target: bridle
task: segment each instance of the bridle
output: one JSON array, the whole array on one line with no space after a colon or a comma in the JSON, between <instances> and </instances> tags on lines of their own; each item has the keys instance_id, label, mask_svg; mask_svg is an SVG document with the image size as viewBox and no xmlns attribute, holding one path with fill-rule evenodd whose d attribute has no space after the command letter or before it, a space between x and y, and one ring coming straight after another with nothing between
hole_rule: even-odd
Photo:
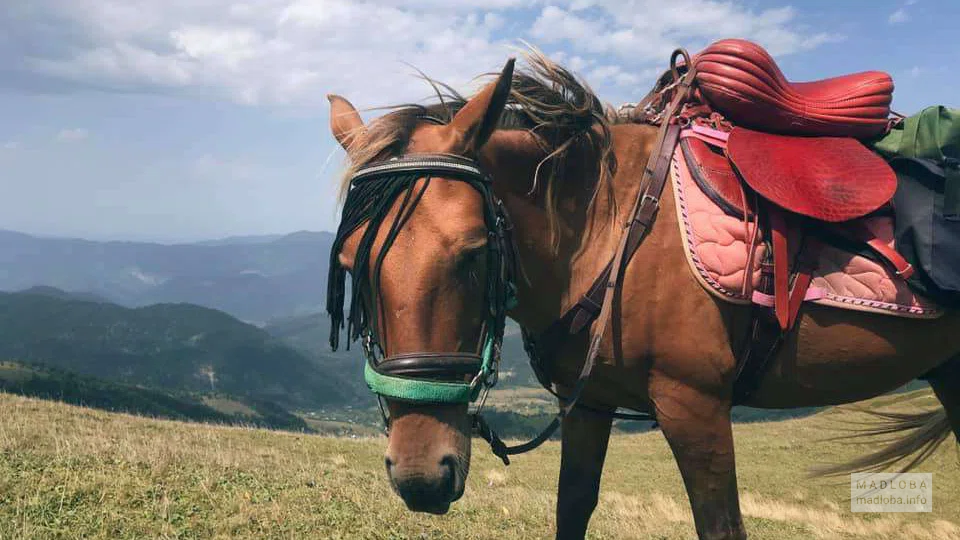
<instances>
[{"instance_id":1,"label":"bridle","mask_svg":"<svg viewBox=\"0 0 960 540\"><path fill-rule=\"evenodd\" d=\"M529 442L507 446L480 415L488 392L497 383L506 312L516 306L517 249L512 236L513 227L502 201L494 195L490 176L484 173L474 160L449 154L411 154L359 168L351 177L342 217L331 251L327 308L332 320L330 345L336 351L344 322L345 282L346 271L339 263L338 256L346 240L364 223L369 223L359 243L352 273L352 295L349 315L346 319L348 342L360 339L365 359L364 376L368 387L376 394L385 428L389 433L390 419L383 404L383 398L422 404L475 404L469 413L476 433L490 444L493 452L509 465L509 456L536 449L556 432L564 416L575 406L592 369L596 353L587 359L573 392L568 396L560 396L545 383L546 388L564 403L552 421ZM376 285L384 256L434 176L467 183L482 195L485 222L488 230L484 331L478 353L450 352L421 352L386 355L366 307L378 307ZM376 261L370 266L370 249L395 200L401 196L402 200ZM534 366L539 365L539 349L531 333L521 327L525 350ZM617 418L648 420L649 416L597 411ZM416 185L421 179L426 180L418 190Z\"/></svg>"},{"instance_id":2,"label":"bridle","mask_svg":"<svg viewBox=\"0 0 960 540\"><path fill-rule=\"evenodd\" d=\"M333 320L330 339L331 346L336 349L344 319L345 277L337 257L346 239L364 223L369 224L360 241L352 275L352 300L347 324L349 340L361 339L365 362L364 374L367 385L377 395L384 421L388 429L390 422L380 397L417 403L450 404L478 403L472 414L477 417L489 390L496 385L507 311L516 305L516 249L512 239L512 226L503 203L493 194L491 179L474 160L449 154L410 154L359 168L350 179L350 186L344 205L343 217L332 248L328 294L328 310ZM477 352L443 352L427 351L384 356L384 345L378 337L375 322L378 318L367 316L366 307L380 308L378 286L381 266L385 255L431 181L437 178L464 182L478 191L482 199L484 219L487 229L485 301L483 329ZM370 249L395 200L401 197L400 205L376 260L370 265Z\"/></svg>"},{"instance_id":3,"label":"bridle","mask_svg":"<svg viewBox=\"0 0 960 540\"><path fill-rule=\"evenodd\" d=\"M689 98L696 71L686 51L678 48L670 57L670 83L654 89L637 107L650 124L659 124L658 133L618 247L610 263L591 286L589 292L536 338L521 326L524 347L542 384L559 398L561 406L550 424L528 442L508 447L486 423L480 413L489 390L496 384L507 311L516 305L515 285L517 250L512 237L512 226L503 203L493 194L491 179L474 160L447 154L407 155L359 168L352 177L337 235L332 247L328 287L327 308L332 320L330 344L336 350L344 320L345 273L337 258L346 239L364 223L370 223L360 241L352 272L352 295L347 327L349 340L362 339L365 358L365 380L377 397L387 430L390 422L379 398L383 397L417 403L476 404L472 413L474 429L490 444L493 452L509 465L508 456L530 451L549 439L574 407L592 408L577 403L596 363L607 324L613 319L615 301L627 264L652 227L668 175L672 152L680 133L678 113ZM383 258L434 176L466 182L482 194L484 218L488 230L486 308L483 335L478 353L448 352L416 352L383 357L384 350L364 307L365 299L375 310L379 308L377 289ZM557 395L538 368L564 338L578 334L592 324L594 329L580 373L568 396ZM396 198L404 197L372 268L369 259L372 244ZM628 420L656 420L650 413L629 414L594 410L599 413ZM613 340L619 341L620 325L613 323ZM619 361L619 349L614 348L614 360ZM425 120L437 123L443 122L426 116ZM418 190L418 180L425 180Z\"/></svg>"}]
</instances>

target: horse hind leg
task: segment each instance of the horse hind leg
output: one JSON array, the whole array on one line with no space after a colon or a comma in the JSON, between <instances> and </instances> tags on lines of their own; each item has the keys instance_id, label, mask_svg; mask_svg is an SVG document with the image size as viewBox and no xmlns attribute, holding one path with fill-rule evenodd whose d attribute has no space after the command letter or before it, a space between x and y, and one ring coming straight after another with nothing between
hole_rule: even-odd
<instances>
[{"instance_id":1,"label":"horse hind leg","mask_svg":"<svg viewBox=\"0 0 960 540\"><path fill-rule=\"evenodd\" d=\"M960 443L960 355L926 374L923 378L927 380L943 407L943 411L957 442Z\"/></svg>"}]
</instances>

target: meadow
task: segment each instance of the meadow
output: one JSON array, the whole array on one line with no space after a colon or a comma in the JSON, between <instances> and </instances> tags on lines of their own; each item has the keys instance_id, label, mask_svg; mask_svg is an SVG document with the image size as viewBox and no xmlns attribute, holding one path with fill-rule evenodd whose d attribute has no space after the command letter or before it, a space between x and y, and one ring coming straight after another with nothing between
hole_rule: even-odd
<instances>
[{"instance_id":1,"label":"meadow","mask_svg":"<svg viewBox=\"0 0 960 540\"><path fill-rule=\"evenodd\" d=\"M383 469L383 437L346 438L150 419L0 393L0 539L99 538L363 538L386 539L415 538L552 538L559 443L552 442L504 467L479 440L475 440L473 463L464 498L442 517L409 513L389 488ZM934 512L923 514L867 514L850 512L848 478L807 478L813 465L840 461L875 447L827 440L863 414L839 407L800 419L735 425L742 507L751 539L960 539L960 454L952 437L919 471L934 473ZM615 435L611 441L600 504L591 521L590 539L694 539L691 515L674 461L660 432ZM871 407L888 406L905 410L936 406L928 390L886 397L868 402Z\"/></svg>"}]
</instances>

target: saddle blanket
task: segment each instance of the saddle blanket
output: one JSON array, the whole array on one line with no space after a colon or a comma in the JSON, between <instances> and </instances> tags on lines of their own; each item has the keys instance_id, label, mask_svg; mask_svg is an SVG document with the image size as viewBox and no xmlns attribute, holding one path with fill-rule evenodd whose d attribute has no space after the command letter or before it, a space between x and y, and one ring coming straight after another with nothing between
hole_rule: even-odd
<instances>
[{"instance_id":1,"label":"saddle blanket","mask_svg":"<svg viewBox=\"0 0 960 540\"><path fill-rule=\"evenodd\" d=\"M754 224L728 214L702 191L687 168L681 145L676 145L670 171L676 204L678 221L687 259L693 274L707 291L729 302L743 304L773 302L756 291L761 275L761 264L767 247L761 242L755 242L753 257L748 257ZM943 314L934 303L915 294L903 280L897 278L884 265L826 244L820 250L819 262L805 300L815 303L847 309L916 318L934 318ZM894 241L893 217L884 216L866 218L866 224L875 236L893 247ZM745 287L745 272L750 272L750 283Z\"/></svg>"}]
</instances>

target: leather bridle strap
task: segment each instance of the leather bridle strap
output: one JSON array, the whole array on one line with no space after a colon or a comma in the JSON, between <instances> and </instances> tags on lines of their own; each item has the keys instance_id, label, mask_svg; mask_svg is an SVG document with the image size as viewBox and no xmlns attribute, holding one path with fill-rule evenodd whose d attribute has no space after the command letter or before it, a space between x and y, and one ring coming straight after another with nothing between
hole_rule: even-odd
<instances>
[{"instance_id":1,"label":"leather bridle strap","mask_svg":"<svg viewBox=\"0 0 960 540\"><path fill-rule=\"evenodd\" d=\"M490 179L472 160L460 156L449 154L423 154L414 156L389 160L380 164L372 165L363 168L352 177L351 182L357 184L369 179L380 177L386 174L418 173L424 176L447 176L476 179L489 184Z\"/></svg>"},{"instance_id":2,"label":"leather bridle strap","mask_svg":"<svg viewBox=\"0 0 960 540\"><path fill-rule=\"evenodd\" d=\"M689 96L689 91L695 76L695 70L686 51L677 48L671 56L671 69L676 73L679 87L666 110L653 147L654 151L649 157L640 182L640 187L619 245L609 269L599 313L587 355L577 380L570 394L565 399L561 396L563 403L552 422L537 436L529 442L513 446L506 446L481 419L477 423L478 433L489 442L494 453L509 464L507 456L527 452L543 444L559 427L563 419L576 405L596 363L603 337L613 312L614 298L627 264L651 228L657 213L661 196L667 180L673 150L679 138L680 126L673 122L676 115ZM681 76L677 70L676 60L683 55L688 70ZM614 346L616 356L619 348Z\"/></svg>"}]
</instances>

